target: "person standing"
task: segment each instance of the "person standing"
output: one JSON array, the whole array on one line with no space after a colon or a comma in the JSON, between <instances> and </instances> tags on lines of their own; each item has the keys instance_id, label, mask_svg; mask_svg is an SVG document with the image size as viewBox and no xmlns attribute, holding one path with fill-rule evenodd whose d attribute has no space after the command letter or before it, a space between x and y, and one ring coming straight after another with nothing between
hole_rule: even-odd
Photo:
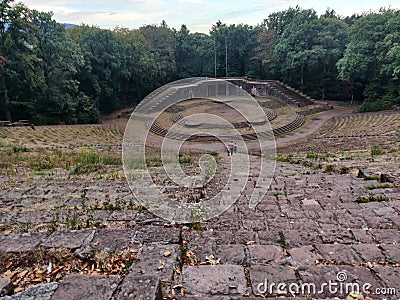
<instances>
[{"instance_id":1,"label":"person standing","mask_svg":"<svg viewBox=\"0 0 400 300\"><path fill-rule=\"evenodd\" d=\"M228 156L232 156L234 151L234 145L232 141L230 143L229 142L227 147L228 151Z\"/></svg>"}]
</instances>

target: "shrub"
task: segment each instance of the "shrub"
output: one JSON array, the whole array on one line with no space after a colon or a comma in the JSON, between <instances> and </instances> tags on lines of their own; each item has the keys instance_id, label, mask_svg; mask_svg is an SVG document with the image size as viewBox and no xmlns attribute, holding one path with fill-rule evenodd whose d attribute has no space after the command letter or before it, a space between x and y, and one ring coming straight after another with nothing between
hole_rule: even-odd
<instances>
[{"instance_id":1,"label":"shrub","mask_svg":"<svg viewBox=\"0 0 400 300\"><path fill-rule=\"evenodd\" d=\"M307 154L306 158L312 159L316 159L318 158L318 154L315 152L311 152L307 153Z\"/></svg>"},{"instance_id":2,"label":"shrub","mask_svg":"<svg viewBox=\"0 0 400 300\"><path fill-rule=\"evenodd\" d=\"M373 145L372 147L371 145L371 150L370 152L372 157L379 155L381 155L383 152L379 146L377 145Z\"/></svg>"},{"instance_id":3,"label":"shrub","mask_svg":"<svg viewBox=\"0 0 400 300\"><path fill-rule=\"evenodd\" d=\"M326 165L323 172L325 173L329 173L336 172L336 170L334 166L332 165Z\"/></svg>"}]
</instances>

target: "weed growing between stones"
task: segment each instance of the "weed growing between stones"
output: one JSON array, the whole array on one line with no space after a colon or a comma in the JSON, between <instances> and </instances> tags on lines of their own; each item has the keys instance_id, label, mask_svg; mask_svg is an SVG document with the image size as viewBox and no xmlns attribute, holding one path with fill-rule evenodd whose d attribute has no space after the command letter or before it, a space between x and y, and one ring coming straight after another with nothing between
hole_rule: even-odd
<instances>
[{"instance_id":1,"label":"weed growing between stones","mask_svg":"<svg viewBox=\"0 0 400 300\"><path fill-rule=\"evenodd\" d=\"M286 239L283 233L279 233L280 238L277 241L278 245L279 243L283 249L287 249L287 246Z\"/></svg>"},{"instance_id":2,"label":"weed growing between stones","mask_svg":"<svg viewBox=\"0 0 400 300\"><path fill-rule=\"evenodd\" d=\"M382 202L391 201L392 199L386 197L379 195L381 196L374 196L362 197L358 197L355 202L358 203L363 203L378 202Z\"/></svg>"},{"instance_id":3,"label":"weed growing between stones","mask_svg":"<svg viewBox=\"0 0 400 300\"><path fill-rule=\"evenodd\" d=\"M371 146L371 148L370 153L372 158L376 157L374 156L382 155L383 153L382 149L378 146L380 145L375 145Z\"/></svg>"},{"instance_id":4,"label":"weed growing between stones","mask_svg":"<svg viewBox=\"0 0 400 300\"><path fill-rule=\"evenodd\" d=\"M308 152L306 156L306 158L311 159L318 159L318 153L314 152Z\"/></svg>"},{"instance_id":5,"label":"weed growing between stones","mask_svg":"<svg viewBox=\"0 0 400 300\"><path fill-rule=\"evenodd\" d=\"M364 187L368 190L382 189L387 188L391 188L392 186L393 185L386 183L382 183L384 184L371 185Z\"/></svg>"}]
</instances>

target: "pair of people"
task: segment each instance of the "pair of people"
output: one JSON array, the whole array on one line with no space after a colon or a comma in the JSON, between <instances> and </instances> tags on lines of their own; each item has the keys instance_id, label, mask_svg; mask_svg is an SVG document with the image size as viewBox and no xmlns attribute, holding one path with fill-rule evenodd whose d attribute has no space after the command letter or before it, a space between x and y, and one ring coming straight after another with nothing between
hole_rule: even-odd
<instances>
[{"instance_id":1,"label":"pair of people","mask_svg":"<svg viewBox=\"0 0 400 300\"><path fill-rule=\"evenodd\" d=\"M232 156L234 152L235 154L237 151L237 147L236 143L234 143L231 141L227 146L228 156Z\"/></svg>"}]
</instances>

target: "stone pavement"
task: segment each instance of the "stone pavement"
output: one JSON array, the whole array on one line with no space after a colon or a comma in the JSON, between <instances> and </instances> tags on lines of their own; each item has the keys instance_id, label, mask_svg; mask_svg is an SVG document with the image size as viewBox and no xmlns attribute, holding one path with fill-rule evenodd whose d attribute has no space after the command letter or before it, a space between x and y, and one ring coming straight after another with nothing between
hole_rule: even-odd
<instances>
[{"instance_id":1,"label":"stone pavement","mask_svg":"<svg viewBox=\"0 0 400 300\"><path fill-rule=\"evenodd\" d=\"M2 232L0 236L0 255L18 255L39 249L62 249L81 259L87 258L94 252L114 253L126 249L135 249L137 255L125 276L110 274L89 275L76 271L55 282L44 282L13 295L13 288L8 279L0 279L0 299L69 299L208 299L212 300L247 299L282 296L304 298L308 296L321 299L346 298L348 294L345 288L350 284L362 287L369 283L372 299L399 299L400 286L400 188L365 189L376 181L366 181L349 174L329 174L299 165L279 162L271 189L255 209L250 209L248 196L254 184L250 179L242 195L234 205L220 216L207 222L185 226L169 224L146 211L99 211L104 227L72 231L36 232L18 234ZM19 216L10 218L3 212L1 222L15 223ZM397 295L378 295L377 291L392 292L397 289ZM339 290L331 292L326 285L330 281ZM109 224L125 224L120 230ZM359 203L359 198L372 199L365 203ZM41 216L43 222L51 222L51 218ZM127 187L121 182L121 194ZM288 293L289 285L295 293ZM386 201L374 201L380 197Z\"/></svg>"}]
</instances>

